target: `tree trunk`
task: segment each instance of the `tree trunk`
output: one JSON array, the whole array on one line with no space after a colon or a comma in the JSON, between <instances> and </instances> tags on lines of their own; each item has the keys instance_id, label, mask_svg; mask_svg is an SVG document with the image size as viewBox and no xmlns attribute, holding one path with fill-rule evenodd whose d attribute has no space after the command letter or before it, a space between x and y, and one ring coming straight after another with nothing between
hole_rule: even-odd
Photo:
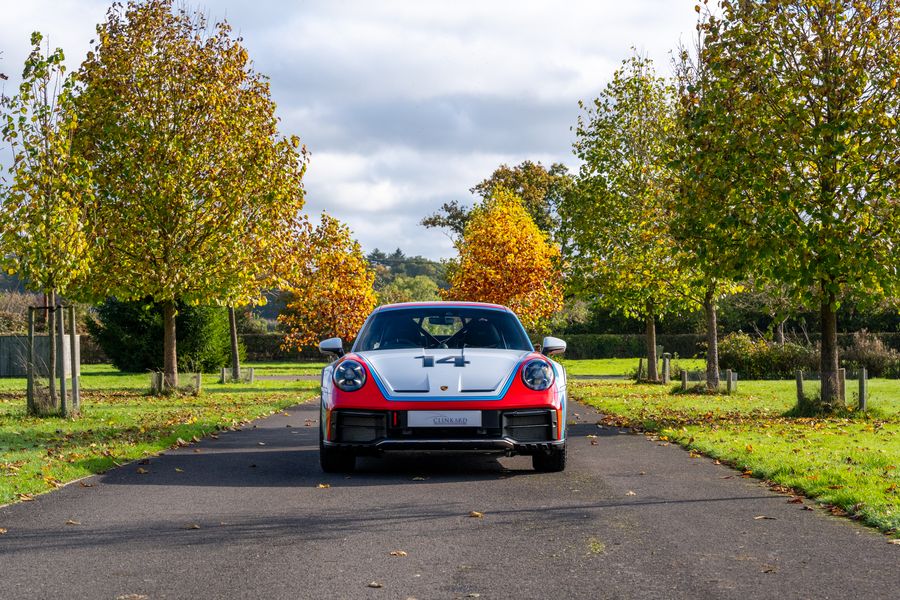
<instances>
[{"instance_id":1,"label":"tree trunk","mask_svg":"<svg viewBox=\"0 0 900 600\"><path fill-rule=\"evenodd\" d=\"M178 383L177 355L176 342L176 324L175 320L176 312L175 302L171 299L163 303L164 329L164 389L177 389Z\"/></svg>"},{"instance_id":2,"label":"tree trunk","mask_svg":"<svg viewBox=\"0 0 900 600\"><path fill-rule=\"evenodd\" d=\"M229 314L231 341L232 365L232 379L239 380L241 375L240 370L240 366L239 347L236 320L235 310L233 306L228 307Z\"/></svg>"},{"instance_id":3,"label":"tree trunk","mask_svg":"<svg viewBox=\"0 0 900 600\"><path fill-rule=\"evenodd\" d=\"M713 392L717 391L720 383L719 378L718 343L717 332L717 309L715 299L714 289L711 285L707 290L704 300L704 307L706 318L707 353L706 368L706 385L707 391Z\"/></svg>"},{"instance_id":4,"label":"tree trunk","mask_svg":"<svg viewBox=\"0 0 900 600\"><path fill-rule=\"evenodd\" d=\"M783 347L785 344L784 325L785 327L786 318L777 323L775 330L775 342L779 345Z\"/></svg>"},{"instance_id":5,"label":"tree trunk","mask_svg":"<svg viewBox=\"0 0 900 600\"><path fill-rule=\"evenodd\" d=\"M49 381L49 409L56 412L60 407L57 392L57 356L58 352L57 343L57 325L55 316L56 306L55 308L56 301L55 290L51 290L46 296L48 307L49 310L45 311L47 328L49 353L48 361Z\"/></svg>"},{"instance_id":6,"label":"tree trunk","mask_svg":"<svg viewBox=\"0 0 900 600\"><path fill-rule=\"evenodd\" d=\"M659 382L658 367L658 361L656 349L656 339L655 318L652 314L647 316L645 321L646 327L646 347L648 359L648 380L654 382Z\"/></svg>"},{"instance_id":7,"label":"tree trunk","mask_svg":"<svg viewBox=\"0 0 900 600\"><path fill-rule=\"evenodd\" d=\"M831 412L845 407L839 391L838 377L839 361L837 339L837 316L833 304L835 299L833 294L827 292L823 298L821 306L821 350L820 363L821 391L818 409L824 412Z\"/></svg>"}]
</instances>

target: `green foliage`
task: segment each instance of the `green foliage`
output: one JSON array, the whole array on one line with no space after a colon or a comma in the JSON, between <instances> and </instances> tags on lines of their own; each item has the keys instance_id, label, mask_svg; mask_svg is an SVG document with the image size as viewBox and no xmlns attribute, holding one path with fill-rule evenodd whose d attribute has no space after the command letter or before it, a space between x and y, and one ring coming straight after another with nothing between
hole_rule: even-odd
<instances>
[{"instance_id":1,"label":"green foliage","mask_svg":"<svg viewBox=\"0 0 900 600\"><path fill-rule=\"evenodd\" d=\"M796 343L775 344L759 338L754 338L744 333L733 333L724 337L719 344L719 358L721 368L735 370L741 379L792 379L797 370L814 371L818 369L818 352L814 349Z\"/></svg>"},{"instance_id":2,"label":"green foliage","mask_svg":"<svg viewBox=\"0 0 900 600\"><path fill-rule=\"evenodd\" d=\"M89 332L117 368L127 372L138 372L163 369L163 323L161 306L148 301L121 301L111 298L96 307L97 320L88 322ZM178 332L177 343L179 351L179 370L191 372L214 372L230 363L230 333L227 309L223 307L210 307L179 305L176 319Z\"/></svg>"},{"instance_id":3,"label":"green foliage","mask_svg":"<svg viewBox=\"0 0 900 600\"><path fill-rule=\"evenodd\" d=\"M581 295L597 298L598 302L627 316L641 317L662 315L694 302L688 289L692 279L679 262L668 227L672 190L668 161L673 123L671 98L672 91L665 81L657 76L649 59L633 56L626 60L597 99L587 106L576 127L575 155L583 161L574 193L564 197L560 211L570 228L572 244L570 288Z\"/></svg>"},{"instance_id":4,"label":"green foliage","mask_svg":"<svg viewBox=\"0 0 900 600\"><path fill-rule=\"evenodd\" d=\"M590 359L625 358L645 356L645 336L641 334L567 334L563 337L567 343L566 357L573 360ZM663 347L664 352L683 357L693 357L698 355L701 351L702 336L694 334L678 334L668 335L656 335L657 344ZM637 357L631 367L635 369L637 362Z\"/></svg>"},{"instance_id":5,"label":"green foliage","mask_svg":"<svg viewBox=\"0 0 900 600\"><path fill-rule=\"evenodd\" d=\"M425 275L419 275L412 277L400 275L378 293L378 304L387 304L404 302L440 300L440 288L431 278Z\"/></svg>"},{"instance_id":6,"label":"green foliage","mask_svg":"<svg viewBox=\"0 0 900 600\"><path fill-rule=\"evenodd\" d=\"M900 378L900 352L889 347L878 337L872 334L863 331L852 334L849 344L843 349L842 356L843 364L847 367L856 369L862 367L866 368L869 377L885 377Z\"/></svg>"},{"instance_id":7,"label":"green foliage","mask_svg":"<svg viewBox=\"0 0 900 600\"><path fill-rule=\"evenodd\" d=\"M86 207L93 198L91 171L87 162L71 149L77 121L73 107L75 79L65 76L64 56L61 48L49 53L42 52L42 34L33 33L32 50L25 62L22 82L16 96L0 98L2 139L11 145L14 160L9 170L13 180L0 204L0 235L3 251L0 261L10 273L18 273L30 289L47 293L78 291L91 268L92 249L85 223Z\"/></svg>"},{"instance_id":8,"label":"green foliage","mask_svg":"<svg viewBox=\"0 0 900 600\"><path fill-rule=\"evenodd\" d=\"M446 277L446 268L445 264L419 256L408 256L399 248L390 253L383 252L377 248L365 256L376 275L374 285L377 292L381 292L384 288L392 283L396 278L403 277L413 278L423 276L433 280L438 287L443 289L449 287Z\"/></svg>"},{"instance_id":9,"label":"green foliage","mask_svg":"<svg viewBox=\"0 0 900 600\"><path fill-rule=\"evenodd\" d=\"M573 180L566 166L560 163L554 163L548 169L541 164L526 160L512 168L505 164L500 165L489 178L485 179L468 191L487 201L500 189L505 189L520 197L526 210L539 228L560 245L565 241L564 227L559 215L558 209L564 197L570 190ZM430 228L442 228L450 230L452 237L459 238L463 236L472 211L455 200L442 205L439 211L423 219L421 224Z\"/></svg>"}]
</instances>

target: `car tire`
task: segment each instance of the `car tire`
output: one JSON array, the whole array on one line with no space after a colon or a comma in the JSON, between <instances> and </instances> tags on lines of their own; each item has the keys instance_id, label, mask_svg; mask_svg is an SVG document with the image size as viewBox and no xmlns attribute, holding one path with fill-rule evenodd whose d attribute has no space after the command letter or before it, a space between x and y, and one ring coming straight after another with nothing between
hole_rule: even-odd
<instances>
[{"instance_id":1,"label":"car tire","mask_svg":"<svg viewBox=\"0 0 900 600\"><path fill-rule=\"evenodd\" d=\"M355 469L356 456L344 450L320 446L320 453L319 451L321 469L326 473L344 473L351 472Z\"/></svg>"},{"instance_id":2,"label":"car tire","mask_svg":"<svg viewBox=\"0 0 900 600\"><path fill-rule=\"evenodd\" d=\"M566 464L566 443L561 446L551 448L549 453L540 452L533 455L532 458L534 471L543 472L561 472L565 470Z\"/></svg>"}]
</instances>

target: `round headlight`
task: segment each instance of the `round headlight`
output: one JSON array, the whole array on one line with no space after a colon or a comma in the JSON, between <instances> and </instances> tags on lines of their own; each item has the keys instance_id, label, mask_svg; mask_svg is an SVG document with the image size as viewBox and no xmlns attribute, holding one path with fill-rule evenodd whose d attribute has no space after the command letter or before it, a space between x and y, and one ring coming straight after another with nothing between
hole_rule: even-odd
<instances>
[{"instance_id":1,"label":"round headlight","mask_svg":"<svg viewBox=\"0 0 900 600\"><path fill-rule=\"evenodd\" d=\"M364 385L366 378L365 370L361 363L352 359L348 359L343 361L334 368L333 379L336 386L343 391L349 392L358 390Z\"/></svg>"},{"instance_id":2,"label":"round headlight","mask_svg":"<svg viewBox=\"0 0 900 600\"><path fill-rule=\"evenodd\" d=\"M540 359L532 359L525 364L522 370L522 379L526 386L532 390L541 391L548 389L552 385L554 378L553 369L549 363Z\"/></svg>"}]
</instances>

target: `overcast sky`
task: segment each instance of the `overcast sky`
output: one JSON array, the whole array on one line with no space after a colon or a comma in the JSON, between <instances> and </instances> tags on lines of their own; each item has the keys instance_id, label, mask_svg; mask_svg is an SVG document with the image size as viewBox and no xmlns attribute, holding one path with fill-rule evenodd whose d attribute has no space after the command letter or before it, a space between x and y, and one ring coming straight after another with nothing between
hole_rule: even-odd
<instances>
[{"instance_id":1,"label":"overcast sky","mask_svg":"<svg viewBox=\"0 0 900 600\"><path fill-rule=\"evenodd\" d=\"M526 159L577 166L571 152L572 131L578 113L577 100L594 98L632 46L654 59L659 70L669 73L669 52L681 40L688 40L695 24L694 0L592 0L560 2L531 0L359 0L208 0L189 4L204 9L214 21L225 17L244 39L257 70L269 76L284 134L298 134L312 153L306 181L307 207L312 214L325 210L349 224L367 252L376 247L436 258L453 256L453 247L445 234L419 226L418 221L448 200L474 201L467 190L503 163L514 165ZM14 94L32 30L39 30L66 53L70 69L76 69L110 3L105 0L0 0L0 71L10 76L4 91Z\"/></svg>"}]
</instances>

